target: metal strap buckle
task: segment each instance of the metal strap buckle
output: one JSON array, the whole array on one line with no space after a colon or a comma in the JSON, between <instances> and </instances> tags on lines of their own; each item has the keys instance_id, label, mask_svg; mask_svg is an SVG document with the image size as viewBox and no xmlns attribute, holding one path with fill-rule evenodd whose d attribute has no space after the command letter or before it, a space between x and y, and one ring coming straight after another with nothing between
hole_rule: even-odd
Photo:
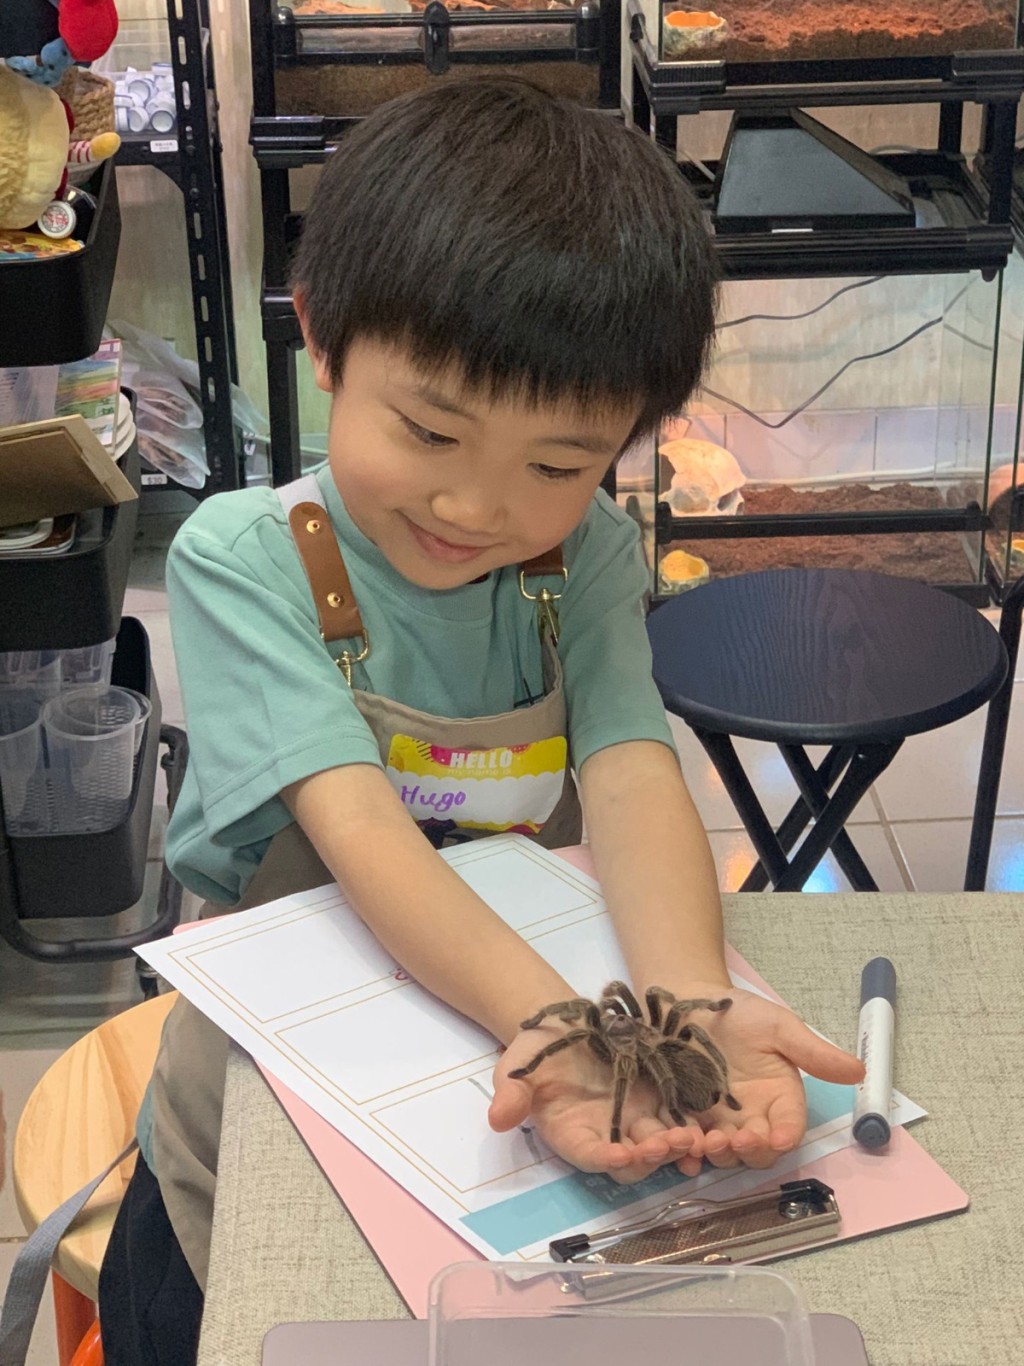
<instances>
[{"instance_id":1,"label":"metal strap buckle","mask_svg":"<svg viewBox=\"0 0 1024 1366\"><path fill-rule=\"evenodd\" d=\"M562 592L552 593L547 587L541 587L536 595L527 591L525 570L519 569L519 587L521 595L526 599L537 604L538 628L543 639L546 630L550 635L553 643L557 645L559 637L559 623L556 604L562 596ZM563 566L561 572L563 584L568 581L568 570Z\"/></svg>"},{"instance_id":2,"label":"metal strap buckle","mask_svg":"<svg viewBox=\"0 0 1024 1366\"><path fill-rule=\"evenodd\" d=\"M363 662L370 654L370 645L367 632L364 628L361 633L363 644L361 651L354 656L346 648L334 662L341 671L347 684L351 687L352 677L352 665ZM324 634L321 629L321 638L324 639Z\"/></svg>"}]
</instances>

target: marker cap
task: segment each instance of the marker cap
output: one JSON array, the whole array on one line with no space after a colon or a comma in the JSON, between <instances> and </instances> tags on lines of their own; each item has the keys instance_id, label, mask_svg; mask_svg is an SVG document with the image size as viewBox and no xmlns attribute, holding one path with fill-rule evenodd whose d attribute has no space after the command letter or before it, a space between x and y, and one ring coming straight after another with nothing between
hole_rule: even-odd
<instances>
[{"instance_id":1,"label":"marker cap","mask_svg":"<svg viewBox=\"0 0 1024 1366\"><path fill-rule=\"evenodd\" d=\"M861 1007L869 1000L877 998L886 999L895 1009L896 999L896 975L894 966L888 958L876 957L868 962L862 970L861 987Z\"/></svg>"},{"instance_id":2,"label":"marker cap","mask_svg":"<svg viewBox=\"0 0 1024 1366\"><path fill-rule=\"evenodd\" d=\"M859 1118L854 1125L852 1130L854 1139L863 1146L867 1148L874 1148L883 1146L889 1142L891 1135L890 1125L882 1116L875 1114L866 1114Z\"/></svg>"}]
</instances>

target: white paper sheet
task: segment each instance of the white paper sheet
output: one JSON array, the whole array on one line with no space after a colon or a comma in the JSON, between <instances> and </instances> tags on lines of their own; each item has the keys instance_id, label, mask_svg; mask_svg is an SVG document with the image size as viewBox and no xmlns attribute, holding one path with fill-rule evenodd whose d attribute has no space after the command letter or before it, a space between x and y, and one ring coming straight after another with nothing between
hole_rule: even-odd
<instances>
[{"instance_id":1,"label":"white paper sheet","mask_svg":"<svg viewBox=\"0 0 1024 1366\"><path fill-rule=\"evenodd\" d=\"M592 1232L623 1222L677 1196L684 1185L694 1193L713 1183L715 1198L726 1198L765 1182L764 1173L710 1171L691 1179L667 1167L632 1188L579 1172L550 1153L529 1125L500 1136L487 1126L492 1070L499 1054L492 1037L410 981L332 884L202 925L137 950L146 961L266 1067L470 1243L490 1257L543 1258L550 1240L570 1232ZM460 846L441 854L467 883L585 996L596 997L606 982L627 974L597 882L521 836L501 836ZM809 1128L803 1145L771 1169L780 1175L850 1143L853 1090L808 1078ZM925 1112L894 1092L893 1123L905 1123ZM756 990L750 983L735 977L735 985Z\"/></svg>"}]
</instances>

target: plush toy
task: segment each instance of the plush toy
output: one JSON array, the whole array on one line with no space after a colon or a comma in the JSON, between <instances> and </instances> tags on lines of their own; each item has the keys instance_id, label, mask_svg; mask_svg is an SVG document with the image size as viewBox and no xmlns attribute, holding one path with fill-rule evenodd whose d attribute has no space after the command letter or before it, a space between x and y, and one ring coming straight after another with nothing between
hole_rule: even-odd
<instances>
[{"instance_id":1,"label":"plush toy","mask_svg":"<svg viewBox=\"0 0 1024 1366\"><path fill-rule=\"evenodd\" d=\"M118 23L114 0L59 0L57 11L59 36L44 44L37 56L8 56L7 61L10 67L35 83L54 88L72 64L88 64L103 55L112 45L117 33Z\"/></svg>"},{"instance_id":2,"label":"plush toy","mask_svg":"<svg viewBox=\"0 0 1024 1366\"><path fill-rule=\"evenodd\" d=\"M105 133L86 141L72 142L70 138L73 121L67 105L51 90L39 84L25 80L0 64L0 228L22 229L34 224L65 188L68 159L79 165L83 160L98 162L114 154L121 145L116 133Z\"/></svg>"}]
</instances>

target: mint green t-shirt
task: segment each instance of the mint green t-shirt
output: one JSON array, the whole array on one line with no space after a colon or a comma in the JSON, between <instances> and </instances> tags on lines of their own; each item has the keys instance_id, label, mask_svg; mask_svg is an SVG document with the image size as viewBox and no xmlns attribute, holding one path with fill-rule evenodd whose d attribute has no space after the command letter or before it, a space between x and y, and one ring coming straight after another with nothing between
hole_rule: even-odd
<instances>
[{"instance_id":1,"label":"mint green t-shirt","mask_svg":"<svg viewBox=\"0 0 1024 1366\"><path fill-rule=\"evenodd\" d=\"M240 898L273 837L292 817L278 795L284 787L324 769L354 763L381 764L377 745L320 635L310 589L279 499L271 489L257 488L214 496L202 504L176 536L166 563L171 625L190 746L188 769L167 834L167 861L176 878L198 895L230 905ZM353 672L353 685L445 718L475 717L508 711L542 694L542 662L534 605L520 595L515 566L493 572L479 583L442 591L419 588L400 576L349 518L327 466L319 468L317 478L372 645L370 657ZM641 601L648 581L635 524L600 491L563 548L569 574L559 606L560 642L572 759L577 770L592 753L617 743L641 739L673 744L654 681Z\"/></svg>"}]
</instances>

